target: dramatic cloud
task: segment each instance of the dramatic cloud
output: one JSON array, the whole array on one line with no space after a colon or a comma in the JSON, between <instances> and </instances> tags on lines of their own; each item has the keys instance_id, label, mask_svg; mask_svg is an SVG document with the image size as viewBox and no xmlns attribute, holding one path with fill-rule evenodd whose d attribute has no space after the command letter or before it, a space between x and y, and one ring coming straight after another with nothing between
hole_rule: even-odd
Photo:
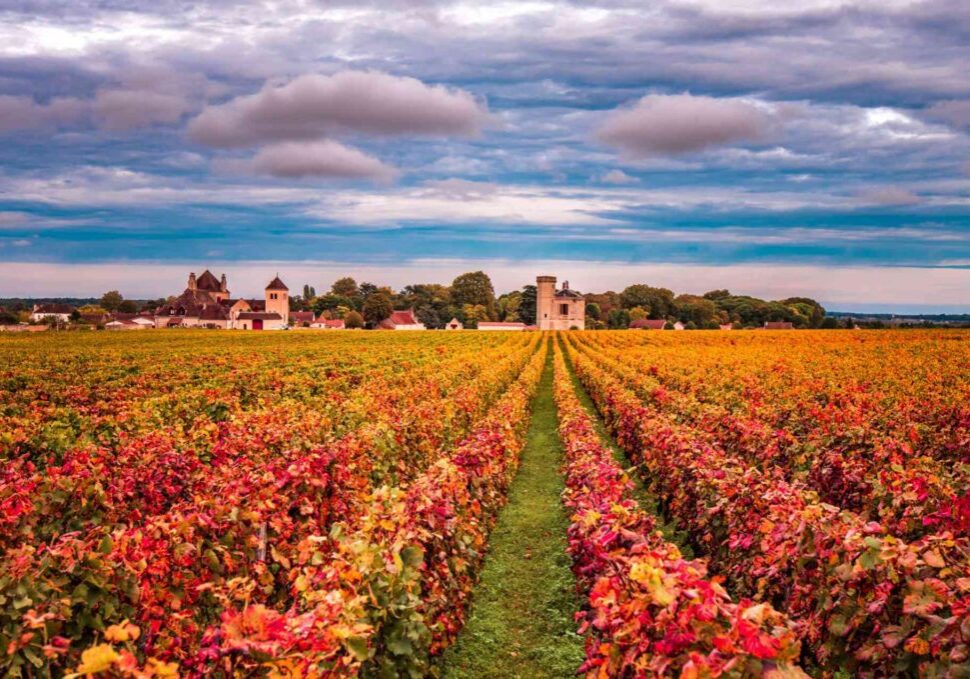
<instances>
[{"instance_id":1,"label":"dramatic cloud","mask_svg":"<svg viewBox=\"0 0 970 679\"><path fill-rule=\"evenodd\" d=\"M388 181L394 178L396 174L395 170L379 160L360 151L329 140L307 143L285 142L268 146L259 150L249 164L254 173L283 178L295 178L320 177Z\"/></svg>"},{"instance_id":2,"label":"dramatic cloud","mask_svg":"<svg viewBox=\"0 0 970 679\"><path fill-rule=\"evenodd\" d=\"M868 205L889 206L908 206L920 204L923 200L919 195L908 189L902 187L892 186L885 187L877 187L861 192L858 197L860 203Z\"/></svg>"},{"instance_id":3,"label":"dramatic cloud","mask_svg":"<svg viewBox=\"0 0 970 679\"><path fill-rule=\"evenodd\" d=\"M94 116L100 126L110 131L124 131L147 127L157 123L166 124L176 124L190 108L186 98L177 94L168 94L144 90L122 89L99 90L93 103Z\"/></svg>"},{"instance_id":4,"label":"dramatic cloud","mask_svg":"<svg viewBox=\"0 0 970 679\"><path fill-rule=\"evenodd\" d=\"M416 79L368 71L344 71L330 76L313 74L301 76L282 86L268 85L257 94L239 97L225 104L207 108L189 124L189 136L193 141L216 147L243 147L271 141L316 139L326 135L353 132L380 135L471 135L477 133L488 117L486 109L468 92L442 86L430 86Z\"/></svg>"},{"instance_id":5,"label":"dramatic cloud","mask_svg":"<svg viewBox=\"0 0 970 679\"><path fill-rule=\"evenodd\" d=\"M773 112L743 99L726 99L682 94L678 95L648 95L639 100L635 106L618 110L610 115L597 132L597 139L619 149L630 157L645 157L661 155L678 155L739 142L760 140L766 137L776 124Z\"/></svg>"},{"instance_id":6,"label":"dramatic cloud","mask_svg":"<svg viewBox=\"0 0 970 679\"><path fill-rule=\"evenodd\" d=\"M38 104L31 97L0 95L0 133L4 133L19 130L40 129L59 126L78 122L88 114L88 104L75 98L56 98L45 104Z\"/></svg>"}]
</instances>

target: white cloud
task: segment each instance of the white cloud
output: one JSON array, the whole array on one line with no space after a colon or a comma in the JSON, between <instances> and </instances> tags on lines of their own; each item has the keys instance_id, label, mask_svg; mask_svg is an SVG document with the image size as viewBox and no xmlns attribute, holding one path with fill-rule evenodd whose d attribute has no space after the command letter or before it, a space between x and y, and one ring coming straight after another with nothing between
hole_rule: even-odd
<instances>
[{"instance_id":1,"label":"white cloud","mask_svg":"<svg viewBox=\"0 0 970 679\"><path fill-rule=\"evenodd\" d=\"M619 169L614 169L605 173L599 180L604 183L617 185L634 184L640 181L635 177L631 176Z\"/></svg>"}]
</instances>

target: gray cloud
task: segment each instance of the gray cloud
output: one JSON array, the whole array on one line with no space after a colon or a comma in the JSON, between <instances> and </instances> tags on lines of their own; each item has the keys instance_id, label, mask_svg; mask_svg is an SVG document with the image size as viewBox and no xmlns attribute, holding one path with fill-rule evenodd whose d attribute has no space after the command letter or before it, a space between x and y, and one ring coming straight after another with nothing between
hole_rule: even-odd
<instances>
[{"instance_id":1,"label":"gray cloud","mask_svg":"<svg viewBox=\"0 0 970 679\"><path fill-rule=\"evenodd\" d=\"M442 86L431 86L411 77L401 77L370 71L344 71L331 75L304 74L282 86L268 84L257 94L238 97L223 105L208 107L189 124L188 131L192 141L218 147L245 147L268 141L313 139L336 133L356 132L381 135L471 135L479 131L488 118L487 110L468 92Z\"/></svg>"},{"instance_id":2,"label":"gray cloud","mask_svg":"<svg viewBox=\"0 0 970 679\"><path fill-rule=\"evenodd\" d=\"M888 186L884 187L876 187L862 191L857 198L859 203L867 205L892 206L910 206L919 204L923 202L923 198L912 191L903 187L893 186Z\"/></svg>"},{"instance_id":3,"label":"gray cloud","mask_svg":"<svg viewBox=\"0 0 970 679\"><path fill-rule=\"evenodd\" d=\"M56 98L45 104L36 103L31 97L0 95L0 133L20 130L39 129L64 125L79 122L88 114L88 103L72 98Z\"/></svg>"},{"instance_id":4,"label":"gray cloud","mask_svg":"<svg viewBox=\"0 0 970 679\"><path fill-rule=\"evenodd\" d=\"M949 100L939 102L929 107L922 112L924 117L931 120L945 123L955 128L959 129L970 128L970 100Z\"/></svg>"},{"instance_id":5,"label":"gray cloud","mask_svg":"<svg viewBox=\"0 0 970 679\"><path fill-rule=\"evenodd\" d=\"M190 106L186 98L178 94L169 94L144 90L124 89L98 90L93 103L93 113L100 127L110 131L124 131L147 127L157 123L166 124L176 124L185 113L189 111Z\"/></svg>"},{"instance_id":6,"label":"gray cloud","mask_svg":"<svg viewBox=\"0 0 970 679\"><path fill-rule=\"evenodd\" d=\"M313 142L285 142L261 148L242 168L249 169L252 173L282 178L299 179L311 177L353 179L369 179L377 181L390 181L397 175L396 170L374 157L331 140L322 140Z\"/></svg>"},{"instance_id":7,"label":"gray cloud","mask_svg":"<svg viewBox=\"0 0 970 679\"><path fill-rule=\"evenodd\" d=\"M602 142L615 147L628 156L637 157L684 154L731 143L764 139L777 123L773 113L748 101L682 94L678 95L648 95L639 100L635 106L618 110L611 114L597 132L597 138Z\"/></svg>"}]
</instances>

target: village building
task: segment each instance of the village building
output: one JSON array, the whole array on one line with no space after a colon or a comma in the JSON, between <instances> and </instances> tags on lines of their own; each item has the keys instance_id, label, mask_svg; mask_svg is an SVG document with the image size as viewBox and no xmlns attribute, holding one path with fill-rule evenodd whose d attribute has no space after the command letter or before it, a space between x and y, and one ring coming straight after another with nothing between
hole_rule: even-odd
<instances>
[{"instance_id":1,"label":"village building","mask_svg":"<svg viewBox=\"0 0 970 679\"><path fill-rule=\"evenodd\" d=\"M67 323L70 319L71 314L75 311L75 307L65 304L50 303L34 305L30 316L30 320L35 323L43 322L54 319L62 323Z\"/></svg>"},{"instance_id":2,"label":"village building","mask_svg":"<svg viewBox=\"0 0 970 679\"><path fill-rule=\"evenodd\" d=\"M790 330L794 328L793 323L789 322L771 322L769 321L764 323L764 329L769 330Z\"/></svg>"},{"instance_id":3,"label":"village building","mask_svg":"<svg viewBox=\"0 0 970 679\"><path fill-rule=\"evenodd\" d=\"M341 330L345 329L345 321L342 319L329 319L320 317L310 324L311 328L315 329L334 330L334 329Z\"/></svg>"},{"instance_id":4,"label":"village building","mask_svg":"<svg viewBox=\"0 0 970 679\"><path fill-rule=\"evenodd\" d=\"M426 326L418 320L414 313L413 309L399 311L393 311L390 317L377 324L377 329L394 330L426 330Z\"/></svg>"},{"instance_id":5,"label":"village building","mask_svg":"<svg viewBox=\"0 0 970 679\"><path fill-rule=\"evenodd\" d=\"M288 289L278 276L267 285L263 300L232 299L225 274L219 279L206 269L197 279L194 273L190 273L187 286L183 293L172 301L158 308L155 314L155 328L192 327L253 330L281 329L287 327L290 312Z\"/></svg>"},{"instance_id":6,"label":"village building","mask_svg":"<svg viewBox=\"0 0 970 679\"><path fill-rule=\"evenodd\" d=\"M561 289L556 289L556 276L537 276L536 326L541 330L558 330L581 329L585 328L585 298L579 293L570 289L568 281L564 281Z\"/></svg>"},{"instance_id":7,"label":"village building","mask_svg":"<svg viewBox=\"0 0 970 679\"><path fill-rule=\"evenodd\" d=\"M446 326L445 330L463 330L465 325L455 317L453 317Z\"/></svg>"},{"instance_id":8,"label":"village building","mask_svg":"<svg viewBox=\"0 0 970 679\"><path fill-rule=\"evenodd\" d=\"M293 327L311 327L311 324L316 320L314 312L310 311L291 311L289 314L289 324Z\"/></svg>"}]
</instances>

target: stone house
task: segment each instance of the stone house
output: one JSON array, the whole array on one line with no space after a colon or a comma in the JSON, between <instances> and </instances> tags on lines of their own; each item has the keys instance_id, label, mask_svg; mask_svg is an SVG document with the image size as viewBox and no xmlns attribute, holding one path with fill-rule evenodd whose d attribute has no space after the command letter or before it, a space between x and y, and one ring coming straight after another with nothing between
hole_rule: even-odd
<instances>
[{"instance_id":1,"label":"stone house","mask_svg":"<svg viewBox=\"0 0 970 679\"><path fill-rule=\"evenodd\" d=\"M585 325L585 298L579 293L570 289L568 281L564 281L562 288L557 290L555 276L542 275L537 277L536 326L541 330L568 330L574 328L583 329Z\"/></svg>"}]
</instances>

